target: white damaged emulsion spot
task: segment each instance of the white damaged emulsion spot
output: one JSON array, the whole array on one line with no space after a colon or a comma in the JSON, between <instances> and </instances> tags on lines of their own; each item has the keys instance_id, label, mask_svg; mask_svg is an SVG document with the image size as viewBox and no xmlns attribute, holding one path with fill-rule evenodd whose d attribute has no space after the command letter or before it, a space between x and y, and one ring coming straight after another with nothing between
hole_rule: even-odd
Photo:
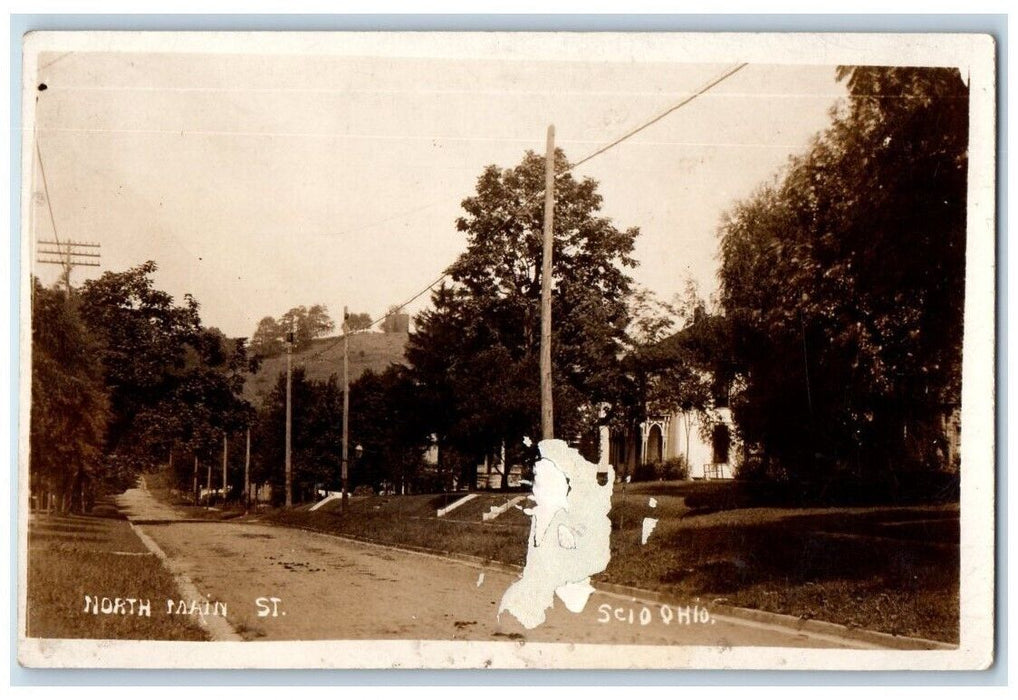
<instances>
[{"instance_id":1,"label":"white damaged emulsion spot","mask_svg":"<svg viewBox=\"0 0 1018 700\"><path fill-rule=\"evenodd\" d=\"M658 523L658 519L650 518L643 518L641 537L641 544L646 545L650 536Z\"/></svg>"},{"instance_id":2,"label":"white damaged emulsion spot","mask_svg":"<svg viewBox=\"0 0 1018 700\"><path fill-rule=\"evenodd\" d=\"M508 611L527 629L532 629L545 622L547 609L553 606L556 594L570 612L580 613L595 589L590 585L590 577L604 570L610 559L610 540L611 526L609 517L615 471L609 466L603 467L590 463L562 440L542 440L538 446L541 457L535 465L532 501L534 506L523 511L531 517L527 562L520 578L507 589L501 601L499 612ZM602 476L599 484L598 469L607 470Z\"/></svg>"}]
</instances>

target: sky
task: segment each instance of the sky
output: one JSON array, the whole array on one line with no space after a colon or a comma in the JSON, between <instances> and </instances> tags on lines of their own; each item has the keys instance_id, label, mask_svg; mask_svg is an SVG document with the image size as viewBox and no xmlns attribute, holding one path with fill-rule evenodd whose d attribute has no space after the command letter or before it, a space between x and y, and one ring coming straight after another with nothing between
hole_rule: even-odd
<instances>
[{"instance_id":1,"label":"sky","mask_svg":"<svg viewBox=\"0 0 1018 700\"><path fill-rule=\"evenodd\" d=\"M739 62L729 61L662 60L660 52L644 57L635 51L585 59L530 58L510 46L500 55L399 55L399 51L260 51L256 42L230 51L135 50L40 52L36 79L48 88L37 93L34 131L46 176L45 188L38 159L32 158L30 233L34 240L53 238L53 219L59 239L101 243L102 268L75 267L71 283L156 260L155 284L178 298L189 292L200 302L203 322L235 337L250 336L262 316L278 316L295 305L325 304L337 320L344 307L376 317L427 287L466 248L455 222L485 165L515 166L528 149L543 153L548 124L555 124L557 143L574 162L655 117ZM634 280L666 300L681 292L691 277L706 296L717 289L718 225L724 212L772 177L830 123L829 109L845 94L832 66L752 62L729 79L574 172L599 181L604 213L620 228L639 227ZM37 266L32 270L48 283L57 280L57 266ZM428 304L426 294L407 308L414 313Z\"/></svg>"}]
</instances>

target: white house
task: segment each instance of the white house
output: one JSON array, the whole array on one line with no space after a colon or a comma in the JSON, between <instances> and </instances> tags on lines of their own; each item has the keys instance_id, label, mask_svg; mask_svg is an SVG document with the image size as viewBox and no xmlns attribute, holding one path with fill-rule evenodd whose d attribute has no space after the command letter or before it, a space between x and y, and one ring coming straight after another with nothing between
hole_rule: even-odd
<instances>
[{"instance_id":1,"label":"white house","mask_svg":"<svg viewBox=\"0 0 1018 700\"><path fill-rule=\"evenodd\" d=\"M734 477L738 467L738 448L730 410L726 407L714 410L710 415L701 411L680 411L651 415L633 430L619 431L608 430L608 460L622 477L633 472L636 466L663 463L671 459L680 458L688 465L688 477L695 479L729 479Z\"/></svg>"}]
</instances>

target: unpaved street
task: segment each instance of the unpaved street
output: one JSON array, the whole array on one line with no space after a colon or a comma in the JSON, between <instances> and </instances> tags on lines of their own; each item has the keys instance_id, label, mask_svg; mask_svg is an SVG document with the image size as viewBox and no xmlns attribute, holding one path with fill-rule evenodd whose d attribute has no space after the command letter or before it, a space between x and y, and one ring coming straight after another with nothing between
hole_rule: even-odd
<instances>
[{"instance_id":1,"label":"unpaved street","mask_svg":"<svg viewBox=\"0 0 1018 700\"><path fill-rule=\"evenodd\" d=\"M704 601L688 600L689 608L641 602L601 592L596 592L581 615L568 612L560 602L549 612L547 622L534 630L526 630L507 614L497 619L498 602L516 575L435 556L385 548L316 533L255 523L175 522L173 511L156 503L146 491L136 488L123 496L120 503L133 519L148 520L138 527L156 542L177 570L186 573L202 596L226 604L226 620L244 640L419 639L600 643L797 646L858 648L861 644L824 635L808 635L777 626L727 618L705 618L693 607ZM176 612L179 602L169 605L162 600L160 613Z\"/></svg>"}]
</instances>

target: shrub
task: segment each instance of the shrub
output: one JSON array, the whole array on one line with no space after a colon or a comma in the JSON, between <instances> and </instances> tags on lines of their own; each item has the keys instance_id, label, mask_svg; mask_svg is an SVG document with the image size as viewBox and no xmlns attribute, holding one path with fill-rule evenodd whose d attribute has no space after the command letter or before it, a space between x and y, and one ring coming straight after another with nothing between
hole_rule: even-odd
<instances>
[{"instance_id":1,"label":"shrub","mask_svg":"<svg viewBox=\"0 0 1018 700\"><path fill-rule=\"evenodd\" d=\"M660 462L638 464L633 468L632 477L632 482L649 481L656 480L660 471Z\"/></svg>"},{"instance_id":2,"label":"shrub","mask_svg":"<svg viewBox=\"0 0 1018 700\"><path fill-rule=\"evenodd\" d=\"M667 480L683 480L688 478L689 472L688 464L683 456L678 456L666 460L661 466L661 477Z\"/></svg>"}]
</instances>

